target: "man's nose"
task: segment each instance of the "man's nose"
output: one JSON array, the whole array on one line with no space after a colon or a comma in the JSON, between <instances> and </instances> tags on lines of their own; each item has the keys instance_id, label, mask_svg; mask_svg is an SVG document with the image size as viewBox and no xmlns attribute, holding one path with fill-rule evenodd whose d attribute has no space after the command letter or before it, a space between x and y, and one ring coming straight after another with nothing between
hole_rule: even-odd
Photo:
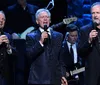
<instances>
[{"instance_id":1,"label":"man's nose","mask_svg":"<svg viewBox=\"0 0 100 85\"><path fill-rule=\"evenodd\" d=\"M46 17L45 19L44 17L44 21L47 21Z\"/></svg>"},{"instance_id":2,"label":"man's nose","mask_svg":"<svg viewBox=\"0 0 100 85\"><path fill-rule=\"evenodd\" d=\"M94 14L94 18L97 18L97 14Z\"/></svg>"}]
</instances>

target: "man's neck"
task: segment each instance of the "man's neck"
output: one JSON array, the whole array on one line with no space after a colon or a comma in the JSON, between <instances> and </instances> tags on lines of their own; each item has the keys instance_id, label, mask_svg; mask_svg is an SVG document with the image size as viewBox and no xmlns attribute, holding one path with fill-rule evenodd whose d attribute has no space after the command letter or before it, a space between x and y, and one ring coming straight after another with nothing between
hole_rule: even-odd
<instances>
[{"instance_id":1,"label":"man's neck","mask_svg":"<svg viewBox=\"0 0 100 85\"><path fill-rule=\"evenodd\" d=\"M27 3L22 3L24 4L18 4L25 10Z\"/></svg>"}]
</instances>

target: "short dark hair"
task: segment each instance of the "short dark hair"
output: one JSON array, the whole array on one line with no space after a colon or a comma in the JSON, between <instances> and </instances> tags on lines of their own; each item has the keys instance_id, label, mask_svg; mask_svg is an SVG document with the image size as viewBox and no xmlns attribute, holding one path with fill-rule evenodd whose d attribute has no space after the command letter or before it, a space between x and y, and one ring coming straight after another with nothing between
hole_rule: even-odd
<instances>
[{"instance_id":1,"label":"short dark hair","mask_svg":"<svg viewBox=\"0 0 100 85\"><path fill-rule=\"evenodd\" d=\"M78 31L78 27L74 24L70 24L66 26L66 31L69 32Z\"/></svg>"}]
</instances>

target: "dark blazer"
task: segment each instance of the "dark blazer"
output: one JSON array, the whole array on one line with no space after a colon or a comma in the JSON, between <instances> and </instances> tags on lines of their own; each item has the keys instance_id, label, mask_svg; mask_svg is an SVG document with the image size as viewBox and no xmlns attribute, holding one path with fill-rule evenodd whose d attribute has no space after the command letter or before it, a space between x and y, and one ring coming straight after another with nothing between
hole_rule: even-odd
<instances>
[{"instance_id":1,"label":"dark blazer","mask_svg":"<svg viewBox=\"0 0 100 85\"><path fill-rule=\"evenodd\" d=\"M69 51L68 45L66 40L65 39L62 45L61 53L60 54L60 58L62 65L64 68L62 68L63 70L62 69L63 74L61 74L65 76L65 72L69 72L70 71L75 70L75 65L77 68L80 67L82 64L82 59L77 55L78 56L77 60L78 58L77 65L74 64L74 60Z\"/></svg>"},{"instance_id":2,"label":"dark blazer","mask_svg":"<svg viewBox=\"0 0 100 85\"><path fill-rule=\"evenodd\" d=\"M86 59L86 76L85 74L86 85L100 85L99 81L100 77L100 65L99 67L100 61L100 51L98 42L97 37L95 38L94 39L92 43L90 44L88 43L89 33L90 33L92 29L94 29L91 23L81 28L80 34L81 34L79 46L79 54Z\"/></svg>"},{"instance_id":3,"label":"dark blazer","mask_svg":"<svg viewBox=\"0 0 100 85\"><path fill-rule=\"evenodd\" d=\"M56 71L58 66L59 60L58 62L58 58L60 50L63 37L63 35L61 33L51 30L51 34L50 38L49 43L45 45L42 47L39 42L41 34L42 33L38 30L34 31L33 32L28 34L26 37L26 47L28 58L30 58L31 62L31 64L29 76L28 83L31 84L53 84L57 83L57 79L60 77L57 77L58 75ZM60 80L59 81L60 83Z\"/></svg>"},{"instance_id":4,"label":"dark blazer","mask_svg":"<svg viewBox=\"0 0 100 85\"><path fill-rule=\"evenodd\" d=\"M7 51L6 44L4 43L3 42L0 46L0 74L2 77L3 78L6 80L7 84L7 85L11 85L11 76L13 75L10 74L12 70L11 71L12 68L10 66L12 62L12 57L10 56L15 55L15 54L15 50L12 46L11 49L12 47L12 53L14 53L14 54L8 54ZM4 32L4 36L5 34L8 38L10 42L10 46L11 44L11 40L12 42L11 36L7 33Z\"/></svg>"},{"instance_id":5,"label":"dark blazer","mask_svg":"<svg viewBox=\"0 0 100 85\"><path fill-rule=\"evenodd\" d=\"M24 32L28 27L32 26L36 26L35 14L37 10L39 7L34 5L30 4L27 3L25 11L21 6L21 4L20 6L17 2L16 4L9 6L8 7L5 12L7 19L6 23L6 27L4 27L8 29L4 29L6 32L13 33L13 32L20 33Z\"/></svg>"},{"instance_id":6,"label":"dark blazer","mask_svg":"<svg viewBox=\"0 0 100 85\"><path fill-rule=\"evenodd\" d=\"M70 71L72 71L76 69L77 68L75 67L80 68L84 66L84 59L81 58L78 54L78 43L76 43L77 55L77 62L75 65L74 60L74 59L71 55L69 51L68 45L66 40L64 40L62 46L61 52L60 55L60 59L61 71L61 75L65 77L66 77L67 80L69 85L71 84L72 85L84 85L84 76L83 72L78 74L77 74L79 78L79 80L75 79L75 75L71 76ZM69 76L65 74L67 73L65 72L69 73Z\"/></svg>"}]
</instances>

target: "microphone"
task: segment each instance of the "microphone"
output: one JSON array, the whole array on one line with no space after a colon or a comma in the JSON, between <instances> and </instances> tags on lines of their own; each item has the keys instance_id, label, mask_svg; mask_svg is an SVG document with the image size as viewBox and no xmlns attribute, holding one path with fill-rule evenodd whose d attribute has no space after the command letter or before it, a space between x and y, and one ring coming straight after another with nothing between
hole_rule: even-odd
<instances>
[{"instance_id":1,"label":"microphone","mask_svg":"<svg viewBox=\"0 0 100 85\"><path fill-rule=\"evenodd\" d=\"M93 29L97 30L97 23L95 22L93 22Z\"/></svg>"},{"instance_id":2,"label":"microphone","mask_svg":"<svg viewBox=\"0 0 100 85\"><path fill-rule=\"evenodd\" d=\"M5 34L2 28L0 28L1 35L5 35ZM4 47L8 47L6 46L10 45L4 42L2 43Z\"/></svg>"},{"instance_id":3,"label":"microphone","mask_svg":"<svg viewBox=\"0 0 100 85\"><path fill-rule=\"evenodd\" d=\"M98 30L97 25L99 25L95 22L92 22L92 30L96 30L98 33ZM100 39L98 35L92 39L92 43L95 43L96 40L99 44L100 43Z\"/></svg>"},{"instance_id":4,"label":"microphone","mask_svg":"<svg viewBox=\"0 0 100 85\"><path fill-rule=\"evenodd\" d=\"M98 28L97 29L98 24L95 22L93 22L93 26L94 28L98 33L97 37L96 38L99 44L100 44L100 32Z\"/></svg>"},{"instance_id":5,"label":"microphone","mask_svg":"<svg viewBox=\"0 0 100 85\"><path fill-rule=\"evenodd\" d=\"M48 27L46 26L48 25L44 25L44 31L48 32L47 31Z\"/></svg>"},{"instance_id":6,"label":"microphone","mask_svg":"<svg viewBox=\"0 0 100 85\"><path fill-rule=\"evenodd\" d=\"M2 28L0 28L1 35L4 35L4 32ZM8 44L4 42L1 44L5 47L7 47Z\"/></svg>"},{"instance_id":7,"label":"microphone","mask_svg":"<svg viewBox=\"0 0 100 85\"><path fill-rule=\"evenodd\" d=\"M4 32L2 28L0 28L1 35L4 35Z\"/></svg>"},{"instance_id":8,"label":"microphone","mask_svg":"<svg viewBox=\"0 0 100 85\"><path fill-rule=\"evenodd\" d=\"M44 40L44 44L49 42L49 38L46 38ZM49 32L47 31L48 27L47 25L46 25L44 25L44 31ZM49 37L49 33L48 36Z\"/></svg>"}]
</instances>

